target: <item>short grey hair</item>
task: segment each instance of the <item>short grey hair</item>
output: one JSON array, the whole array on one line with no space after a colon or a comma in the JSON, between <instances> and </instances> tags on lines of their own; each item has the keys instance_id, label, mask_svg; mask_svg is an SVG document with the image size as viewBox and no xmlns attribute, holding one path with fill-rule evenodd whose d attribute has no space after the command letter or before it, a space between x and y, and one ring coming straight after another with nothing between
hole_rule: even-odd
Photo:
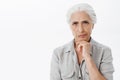
<instances>
[{"instance_id":1,"label":"short grey hair","mask_svg":"<svg viewBox=\"0 0 120 80\"><path fill-rule=\"evenodd\" d=\"M75 12L80 11L84 11L89 15L91 19L93 24L97 23L96 22L96 16L95 12L92 7L93 6L88 5L90 4L84 3L79 3L81 4L77 4L70 8L67 13L67 22L70 23L71 15Z\"/></svg>"}]
</instances>

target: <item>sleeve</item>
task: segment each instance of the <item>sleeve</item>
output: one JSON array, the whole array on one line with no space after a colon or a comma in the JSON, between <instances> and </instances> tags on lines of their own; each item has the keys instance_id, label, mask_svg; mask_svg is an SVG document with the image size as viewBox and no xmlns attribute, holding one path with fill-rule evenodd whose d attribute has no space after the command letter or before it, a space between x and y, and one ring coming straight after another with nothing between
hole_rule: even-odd
<instances>
[{"instance_id":1,"label":"sleeve","mask_svg":"<svg viewBox=\"0 0 120 80\"><path fill-rule=\"evenodd\" d=\"M54 50L52 57L51 63L51 67L50 70L51 68L50 73L50 80L61 80L60 72L59 63L59 59L57 55L57 50Z\"/></svg>"},{"instance_id":2,"label":"sleeve","mask_svg":"<svg viewBox=\"0 0 120 80\"><path fill-rule=\"evenodd\" d=\"M113 80L113 76L114 68L112 63L113 59L112 57L111 50L110 48L105 48L107 49L104 49L102 58L100 68L100 70L103 75L106 79L107 80Z\"/></svg>"}]
</instances>

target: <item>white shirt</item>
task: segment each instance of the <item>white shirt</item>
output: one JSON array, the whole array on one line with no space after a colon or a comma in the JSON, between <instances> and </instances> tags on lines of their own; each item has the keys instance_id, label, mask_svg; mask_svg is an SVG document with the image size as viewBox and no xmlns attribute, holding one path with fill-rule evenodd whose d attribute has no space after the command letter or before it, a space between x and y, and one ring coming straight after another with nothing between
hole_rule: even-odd
<instances>
[{"instance_id":1,"label":"white shirt","mask_svg":"<svg viewBox=\"0 0 120 80\"><path fill-rule=\"evenodd\" d=\"M74 47L74 40L73 40L67 44L64 45L55 49L53 55L52 54L51 67L50 76L50 80L89 80L89 75L88 71L86 67L86 64L84 60L82 60L82 62L79 66L76 53ZM114 70L112 62L112 56L110 48L108 48L108 47L97 42L92 39L90 41L91 46L91 50L90 54L96 65L101 74L108 80L113 80L113 74Z\"/></svg>"}]
</instances>

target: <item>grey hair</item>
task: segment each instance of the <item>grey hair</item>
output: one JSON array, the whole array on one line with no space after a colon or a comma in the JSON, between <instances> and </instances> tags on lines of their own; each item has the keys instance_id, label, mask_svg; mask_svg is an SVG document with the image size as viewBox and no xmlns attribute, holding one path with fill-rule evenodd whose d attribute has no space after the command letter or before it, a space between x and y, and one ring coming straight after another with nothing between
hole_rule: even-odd
<instances>
[{"instance_id":1,"label":"grey hair","mask_svg":"<svg viewBox=\"0 0 120 80\"><path fill-rule=\"evenodd\" d=\"M67 15L67 22L70 23L71 15L75 12L80 11L84 11L89 15L91 19L93 24L95 24L97 19L96 20L96 15L93 9L89 4L85 3L82 3L75 5L68 10Z\"/></svg>"}]
</instances>

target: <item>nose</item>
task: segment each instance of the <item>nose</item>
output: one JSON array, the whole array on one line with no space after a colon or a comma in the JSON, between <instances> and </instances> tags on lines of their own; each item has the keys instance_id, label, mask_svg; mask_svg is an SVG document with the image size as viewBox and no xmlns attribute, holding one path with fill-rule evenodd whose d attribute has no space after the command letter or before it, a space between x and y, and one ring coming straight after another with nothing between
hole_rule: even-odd
<instances>
[{"instance_id":1,"label":"nose","mask_svg":"<svg viewBox=\"0 0 120 80\"><path fill-rule=\"evenodd\" d=\"M78 31L81 32L85 31L84 30L83 26L80 24L78 27Z\"/></svg>"}]
</instances>

